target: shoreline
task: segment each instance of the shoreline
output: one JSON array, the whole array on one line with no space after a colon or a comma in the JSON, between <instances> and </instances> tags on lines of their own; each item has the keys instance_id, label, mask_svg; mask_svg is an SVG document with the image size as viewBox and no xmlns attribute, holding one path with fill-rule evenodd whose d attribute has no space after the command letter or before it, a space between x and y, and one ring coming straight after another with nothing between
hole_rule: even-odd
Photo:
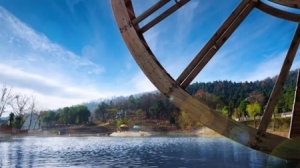
<instances>
[{"instance_id":1,"label":"shoreline","mask_svg":"<svg viewBox=\"0 0 300 168\"><path fill-rule=\"evenodd\" d=\"M90 133L74 132L67 134L58 134L52 133L49 131L45 131L37 133L17 134L4 134L0 133L0 142L3 141L18 137L34 136L37 137L202 137L215 138L219 138L223 137L223 136L212 130L206 127L203 127L193 131L179 131L181 130L165 132L145 131L126 131L122 132L118 131L119 132L101 133ZM287 137L289 132L287 131L274 131L268 130L267 132L280 136L285 137Z\"/></svg>"}]
</instances>

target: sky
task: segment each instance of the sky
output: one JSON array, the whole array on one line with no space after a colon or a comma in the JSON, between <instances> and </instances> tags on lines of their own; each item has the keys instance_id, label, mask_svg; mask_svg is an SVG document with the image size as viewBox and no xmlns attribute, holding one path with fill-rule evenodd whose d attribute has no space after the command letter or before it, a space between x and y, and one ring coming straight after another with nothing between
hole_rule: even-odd
<instances>
[{"instance_id":1,"label":"sky","mask_svg":"<svg viewBox=\"0 0 300 168\"><path fill-rule=\"evenodd\" d=\"M79 104L83 102L116 96L123 96L156 90L134 61L123 40L117 27L111 8L109 0L45 0L41 1L31 0L0 0L0 86L5 85L13 88L14 93L24 95L32 95L36 97L40 106L48 109L52 109ZM296 28L297 24L270 16L260 11L255 8L201 72L193 82L206 82L218 80L245 81L261 80L278 74ZM148 31L144 33L145 38L156 57L175 80L189 63L216 31L238 4L241 0L229 0L225 2L221 0L191 0L190 2ZM140 14L156 2L157 0L142 1L138 0L132 0L136 15ZM140 23L140 26L144 25L175 2L171 2L157 12ZM292 69L299 68L300 60L298 52Z\"/></svg>"}]
</instances>

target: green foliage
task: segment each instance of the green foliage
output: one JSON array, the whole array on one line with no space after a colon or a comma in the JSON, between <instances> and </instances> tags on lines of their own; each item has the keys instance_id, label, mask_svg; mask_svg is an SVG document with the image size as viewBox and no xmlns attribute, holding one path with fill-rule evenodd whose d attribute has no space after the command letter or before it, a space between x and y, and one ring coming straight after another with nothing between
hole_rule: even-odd
<instances>
[{"instance_id":1,"label":"green foliage","mask_svg":"<svg viewBox=\"0 0 300 168\"><path fill-rule=\"evenodd\" d=\"M239 105L238 108L242 113L245 117L246 116L248 115L247 110L247 106L250 102L247 100L242 100Z\"/></svg>"},{"instance_id":2,"label":"green foliage","mask_svg":"<svg viewBox=\"0 0 300 168\"><path fill-rule=\"evenodd\" d=\"M95 115L96 119L103 121L101 122L106 122L107 118L107 111L108 113L107 108L108 110L109 106L107 103L103 102L101 103L100 103L95 111Z\"/></svg>"},{"instance_id":3,"label":"green foliage","mask_svg":"<svg viewBox=\"0 0 300 168\"><path fill-rule=\"evenodd\" d=\"M240 120L240 118L241 118L243 114L239 108L235 108L234 111L233 115L236 119Z\"/></svg>"},{"instance_id":4,"label":"green foliage","mask_svg":"<svg viewBox=\"0 0 300 168\"><path fill-rule=\"evenodd\" d=\"M261 114L261 107L259 103L255 102L256 103L250 104L247 105L247 109L246 109L248 113L250 116L251 118L252 116L254 120L256 116L260 114Z\"/></svg>"},{"instance_id":5,"label":"green foliage","mask_svg":"<svg viewBox=\"0 0 300 168\"><path fill-rule=\"evenodd\" d=\"M190 129L194 127L199 127L203 125L196 119L188 113L187 113L183 111L182 111L179 117L178 122L179 126L182 130L186 130Z\"/></svg>"},{"instance_id":6,"label":"green foliage","mask_svg":"<svg viewBox=\"0 0 300 168\"><path fill-rule=\"evenodd\" d=\"M117 119L116 124L117 127L121 127L119 126L125 123L124 122L123 119L119 118L121 119Z\"/></svg>"},{"instance_id":7,"label":"green foliage","mask_svg":"<svg viewBox=\"0 0 300 168\"><path fill-rule=\"evenodd\" d=\"M142 110L143 109L138 109L135 113L135 114L137 120L141 120Z\"/></svg>"},{"instance_id":8,"label":"green foliage","mask_svg":"<svg viewBox=\"0 0 300 168\"><path fill-rule=\"evenodd\" d=\"M16 116L13 122L13 127L17 129L21 129L22 125L24 119L23 116Z\"/></svg>"},{"instance_id":9,"label":"green foliage","mask_svg":"<svg viewBox=\"0 0 300 168\"><path fill-rule=\"evenodd\" d=\"M156 114L156 119L160 119L160 117L165 109L165 108L164 104L162 100L160 100L156 101L150 108L150 112L151 111Z\"/></svg>"},{"instance_id":10,"label":"green foliage","mask_svg":"<svg viewBox=\"0 0 300 168\"><path fill-rule=\"evenodd\" d=\"M47 111L41 112L41 115L40 120L43 126L51 126L55 124L84 124L88 122L91 114L87 107L82 105L78 105L80 106L65 107L62 109L60 109L56 112L52 111Z\"/></svg>"},{"instance_id":11,"label":"green foliage","mask_svg":"<svg viewBox=\"0 0 300 168\"><path fill-rule=\"evenodd\" d=\"M9 116L9 121L10 125L12 125L14 120L14 115L15 117L14 113L10 113Z\"/></svg>"},{"instance_id":12,"label":"green foliage","mask_svg":"<svg viewBox=\"0 0 300 168\"><path fill-rule=\"evenodd\" d=\"M229 110L228 106L224 106L222 109L221 113L226 116L229 116Z\"/></svg>"},{"instance_id":13,"label":"green foliage","mask_svg":"<svg viewBox=\"0 0 300 168\"><path fill-rule=\"evenodd\" d=\"M176 123L175 118L174 116L170 116L169 121L170 124L173 125Z\"/></svg>"},{"instance_id":14,"label":"green foliage","mask_svg":"<svg viewBox=\"0 0 300 168\"><path fill-rule=\"evenodd\" d=\"M187 91L192 95L196 94L199 90L203 90L205 92L213 95L219 98L224 105L218 103L215 108L219 111L225 105L228 106L229 114L232 114L233 110L238 107L240 108L244 115L247 115L246 106L247 106L246 99L253 101L252 104L256 101L261 104L262 107L265 106L275 83L277 77L272 78L267 78L261 81L245 82L240 82L238 83L230 81L224 80L226 81L218 81L203 83L196 82L187 87ZM279 100L278 107L278 112L280 113L292 110L297 76L297 70L295 70L290 72L284 86L284 89Z\"/></svg>"}]
</instances>

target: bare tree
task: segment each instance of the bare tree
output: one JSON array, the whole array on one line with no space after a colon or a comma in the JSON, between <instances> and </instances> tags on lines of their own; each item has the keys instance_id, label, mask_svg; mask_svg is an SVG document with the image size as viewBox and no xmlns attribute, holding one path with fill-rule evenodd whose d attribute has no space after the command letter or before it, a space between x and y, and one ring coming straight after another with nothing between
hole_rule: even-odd
<instances>
[{"instance_id":1,"label":"bare tree","mask_svg":"<svg viewBox=\"0 0 300 168\"><path fill-rule=\"evenodd\" d=\"M26 120L29 116L28 114L25 119L24 117L26 113L27 113L29 108L27 107L28 105L28 101L29 103L30 98L24 95L24 96L19 95L15 95L12 100L14 100L10 102L12 103L10 103L11 107L16 115L17 116L23 117L22 118L21 124L20 122L21 127L21 129L23 125Z\"/></svg>"},{"instance_id":2,"label":"bare tree","mask_svg":"<svg viewBox=\"0 0 300 168\"><path fill-rule=\"evenodd\" d=\"M3 113L7 112L6 109L8 104L10 104L12 100L12 91L11 93L12 88L8 89L4 84L3 86L0 93L1 98L0 101L0 117L1 117Z\"/></svg>"}]
</instances>

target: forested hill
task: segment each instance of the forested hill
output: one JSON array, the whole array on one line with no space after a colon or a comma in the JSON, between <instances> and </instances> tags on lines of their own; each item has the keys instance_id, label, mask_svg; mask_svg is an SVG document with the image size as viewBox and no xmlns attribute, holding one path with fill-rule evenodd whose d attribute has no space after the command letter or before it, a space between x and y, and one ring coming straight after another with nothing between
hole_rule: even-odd
<instances>
[{"instance_id":1,"label":"forested hill","mask_svg":"<svg viewBox=\"0 0 300 168\"><path fill-rule=\"evenodd\" d=\"M198 82L192 84L186 89L190 94L195 96L201 99L205 98L204 102L210 106L210 107L219 111L227 111L228 115L231 116L235 110L235 109L240 108L240 104L242 104L247 98L247 102L253 103L258 102L262 108L266 105L274 85L277 77L269 78L260 81L246 82L218 81L204 83ZM153 92L147 93L125 97L117 97L109 99L103 99L102 101L98 101L86 103L82 103L90 109L92 113L96 110L99 109L101 104L105 103L108 109L112 108L116 108L118 110L125 110L135 111L139 109L146 113L149 112L150 107L156 107L157 104L163 104L164 106L164 114L169 114L175 111L172 104L158 92ZM279 113L284 112L291 111L293 103L297 74L297 69L290 72L287 80L284 87L284 90L280 98L277 108Z\"/></svg>"},{"instance_id":2,"label":"forested hill","mask_svg":"<svg viewBox=\"0 0 300 168\"><path fill-rule=\"evenodd\" d=\"M217 81L204 83L198 82L192 84L186 89L190 94L195 95L200 90L211 94L215 96L221 100L222 104L221 106L232 106L232 108L238 107L241 102L247 98L259 95L262 106L266 105L267 101L268 101L269 97L278 76L276 76L272 78L267 78L263 80L259 81L249 82L235 82L224 80L226 81ZM294 95L298 71L294 70L290 72L287 80L285 83L284 90L280 98L278 105L278 112L284 112L292 110Z\"/></svg>"}]
</instances>

